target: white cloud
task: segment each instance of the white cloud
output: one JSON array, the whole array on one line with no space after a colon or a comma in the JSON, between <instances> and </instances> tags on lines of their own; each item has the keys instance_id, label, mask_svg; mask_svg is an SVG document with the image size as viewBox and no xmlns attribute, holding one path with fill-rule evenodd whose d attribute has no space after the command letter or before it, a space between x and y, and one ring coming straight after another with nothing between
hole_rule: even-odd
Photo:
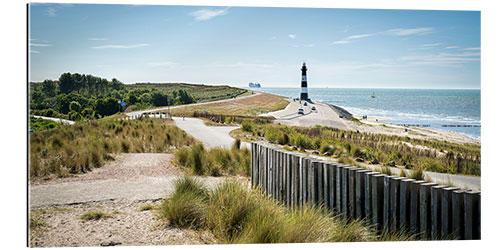
<instances>
[{"instance_id":1,"label":"white cloud","mask_svg":"<svg viewBox=\"0 0 500 250\"><path fill-rule=\"evenodd\" d=\"M465 48L461 50L480 50L480 47L475 47L471 48Z\"/></svg>"},{"instance_id":2,"label":"white cloud","mask_svg":"<svg viewBox=\"0 0 500 250\"><path fill-rule=\"evenodd\" d=\"M149 46L149 44L147 44L143 43L143 44L123 45L108 45L96 46L90 48L97 49L128 49L142 47Z\"/></svg>"},{"instance_id":3,"label":"white cloud","mask_svg":"<svg viewBox=\"0 0 500 250\"><path fill-rule=\"evenodd\" d=\"M295 39L296 38L296 34L289 34L288 37L292 39Z\"/></svg>"},{"instance_id":4,"label":"white cloud","mask_svg":"<svg viewBox=\"0 0 500 250\"><path fill-rule=\"evenodd\" d=\"M333 42L332 45L343 44L347 44L352 43L352 40L359 39L367 37L373 36L377 33L367 33L369 34L365 34L355 35L349 36L341 40Z\"/></svg>"},{"instance_id":5,"label":"white cloud","mask_svg":"<svg viewBox=\"0 0 500 250\"><path fill-rule=\"evenodd\" d=\"M374 33L370 34L366 34L356 35L350 36L344 39L346 40L357 39L361 38L368 37L375 35Z\"/></svg>"},{"instance_id":6,"label":"white cloud","mask_svg":"<svg viewBox=\"0 0 500 250\"><path fill-rule=\"evenodd\" d=\"M54 17L56 16L56 9L51 7L47 8L45 13L47 16Z\"/></svg>"},{"instance_id":7,"label":"white cloud","mask_svg":"<svg viewBox=\"0 0 500 250\"><path fill-rule=\"evenodd\" d=\"M433 47L438 46L443 44L441 43L434 43L430 44L426 44L422 45L424 47Z\"/></svg>"},{"instance_id":8,"label":"white cloud","mask_svg":"<svg viewBox=\"0 0 500 250\"><path fill-rule=\"evenodd\" d=\"M343 44L348 44L353 42L349 40L338 40L340 41L336 41L332 43L332 45Z\"/></svg>"},{"instance_id":9,"label":"white cloud","mask_svg":"<svg viewBox=\"0 0 500 250\"><path fill-rule=\"evenodd\" d=\"M36 47L48 47L53 45L50 44L45 44L33 43L29 43L29 46Z\"/></svg>"},{"instance_id":10,"label":"white cloud","mask_svg":"<svg viewBox=\"0 0 500 250\"><path fill-rule=\"evenodd\" d=\"M28 51L31 53L37 54L40 53L39 51L31 50Z\"/></svg>"},{"instance_id":11,"label":"white cloud","mask_svg":"<svg viewBox=\"0 0 500 250\"><path fill-rule=\"evenodd\" d=\"M455 49L460 47L457 46L449 46L445 47L445 49Z\"/></svg>"},{"instance_id":12,"label":"white cloud","mask_svg":"<svg viewBox=\"0 0 500 250\"><path fill-rule=\"evenodd\" d=\"M190 13L190 15L194 17L196 21L204 21L209 20L218 16L225 15L228 13L228 8L224 8L226 9L220 9L216 10L210 9L201 9Z\"/></svg>"},{"instance_id":13,"label":"white cloud","mask_svg":"<svg viewBox=\"0 0 500 250\"><path fill-rule=\"evenodd\" d=\"M60 3L53 7L49 7L46 9L44 14L47 16L52 17L58 16L57 15L57 11L64 8L73 6L71 5L73 4L61 3Z\"/></svg>"},{"instance_id":14,"label":"white cloud","mask_svg":"<svg viewBox=\"0 0 500 250\"><path fill-rule=\"evenodd\" d=\"M480 61L480 53L440 53L432 55L410 56L402 57L400 59L404 61L408 61L410 64L423 65L449 66L454 66L466 63L475 62Z\"/></svg>"},{"instance_id":15,"label":"white cloud","mask_svg":"<svg viewBox=\"0 0 500 250\"><path fill-rule=\"evenodd\" d=\"M308 44L304 45L304 47L313 47L316 45L312 44Z\"/></svg>"},{"instance_id":16,"label":"white cloud","mask_svg":"<svg viewBox=\"0 0 500 250\"><path fill-rule=\"evenodd\" d=\"M106 38L88 38L88 40L95 41L100 41L109 40Z\"/></svg>"},{"instance_id":17,"label":"white cloud","mask_svg":"<svg viewBox=\"0 0 500 250\"><path fill-rule=\"evenodd\" d=\"M176 63L168 61L164 61L162 62L152 62L148 63L149 66L156 67L170 67L176 64Z\"/></svg>"},{"instance_id":18,"label":"white cloud","mask_svg":"<svg viewBox=\"0 0 500 250\"><path fill-rule=\"evenodd\" d=\"M412 35L420 35L427 34L433 31L433 28L429 27L421 27L423 28L404 29L395 29L387 30L386 33L393 35L401 36Z\"/></svg>"}]
</instances>

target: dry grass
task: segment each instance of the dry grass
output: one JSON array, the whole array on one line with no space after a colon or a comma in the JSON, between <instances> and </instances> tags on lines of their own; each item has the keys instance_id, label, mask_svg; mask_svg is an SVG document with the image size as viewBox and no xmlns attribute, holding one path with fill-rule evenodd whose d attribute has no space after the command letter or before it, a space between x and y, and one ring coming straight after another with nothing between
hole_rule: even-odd
<instances>
[{"instance_id":1,"label":"dry grass","mask_svg":"<svg viewBox=\"0 0 500 250\"><path fill-rule=\"evenodd\" d=\"M30 135L30 176L31 180L42 178L65 177L90 171L103 165L106 160L113 160L113 153L158 153L171 152L180 147L194 144L195 140L170 122L162 119L122 120L104 120L82 122L72 125L61 125L51 130L36 132Z\"/></svg>"},{"instance_id":2,"label":"dry grass","mask_svg":"<svg viewBox=\"0 0 500 250\"><path fill-rule=\"evenodd\" d=\"M207 112L228 115L232 115L253 116L268 112L284 109L289 103L285 98L279 96L262 93L260 94L240 99L236 99L224 102L207 104L194 105L172 109L171 110L172 113L177 116L184 115L192 115L195 111L199 112L203 112L206 106Z\"/></svg>"}]
</instances>

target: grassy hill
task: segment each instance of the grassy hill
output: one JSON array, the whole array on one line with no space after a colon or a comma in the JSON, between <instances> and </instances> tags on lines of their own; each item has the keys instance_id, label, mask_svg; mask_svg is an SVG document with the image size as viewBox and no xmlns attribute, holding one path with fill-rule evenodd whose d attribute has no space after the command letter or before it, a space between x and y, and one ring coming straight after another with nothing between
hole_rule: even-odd
<instances>
[{"instance_id":1,"label":"grassy hill","mask_svg":"<svg viewBox=\"0 0 500 250\"><path fill-rule=\"evenodd\" d=\"M203 102L219 100L225 99L244 94L248 92L248 90L232 87L225 85L209 85L199 84L177 83L137 83L133 84L125 84L126 89L150 89L154 88L163 91L167 92L171 92L175 90L183 90L189 93L195 100L195 102Z\"/></svg>"}]
</instances>

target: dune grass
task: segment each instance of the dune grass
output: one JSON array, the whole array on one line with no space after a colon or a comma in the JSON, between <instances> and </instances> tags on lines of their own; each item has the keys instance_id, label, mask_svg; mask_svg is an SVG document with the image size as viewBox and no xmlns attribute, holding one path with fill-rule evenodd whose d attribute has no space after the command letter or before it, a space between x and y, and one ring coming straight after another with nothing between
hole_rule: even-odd
<instances>
[{"instance_id":1,"label":"dune grass","mask_svg":"<svg viewBox=\"0 0 500 250\"><path fill-rule=\"evenodd\" d=\"M227 180L209 191L197 182L193 181L192 177L184 177L176 182L175 191L169 198L164 201L159 217L167 221L173 226L193 228L210 231L219 243L293 243L316 242L348 242L394 240L411 240L416 239L404 231L388 231L377 234L372 226L365 221L345 218L341 215L335 215L321 206L306 205L302 208L287 209L258 188L250 188L234 180Z\"/></svg>"},{"instance_id":2,"label":"dune grass","mask_svg":"<svg viewBox=\"0 0 500 250\"><path fill-rule=\"evenodd\" d=\"M220 147L218 147L206 150L203 145L199 143L194 145L191 147L184 147L175 152L175 162L177 165L186 169L192 174L197 175L209 175L213 176L230 175L235 175L250 176L250 151L246 148L240 148L240 141L237 139L230 150Z\"/></svg>"},{"instance_id":3,"label":"dune grass","mask_svg":"<svg viewBox=\"0 0 500 250\"><path fill-rule=\"evenodd\" d=\"M111 218L112 216L112 215L105 213L101 211L90 211L92 212L87 212L81 215L80 218L80 219L85 220L98 220L107 218Z\"/></svg>"},{"instance_id":4,"label":"dune grass","mask_svg":"<svg viewBox=\"0 0 500 250\"><path fill-rule=\"evenodd\" d=\"M337 129L329 127L316 126L312 128L308 127L294 127L276 124L264 124L245 120L242 124L242 138L259 140L264 139L272 143L276 143L281 145L294 146L302 150L318 150L321 154L332 156L348 164L357 161L388 166L395 166L408 167L418 174L422 171L428 171L444 173L476 175L481 176L481 147L477 145L452 143L444 141L415 139L399 136L378 134L362 133L355 131Z\"/></svg>"},{"instance_id":5,"label":"dune grass","mask_svg":"<svg viewBox=\"0 0 500 250\"><path fill-rule=\"evenodd\" d=\"M112 160L115 153L149 153L172 152L177 148L194 144L195 140L170 122L160 119L149 118L136 120L111 120L85 121L70 125L62 125L50 130L36 132L30 135L30 166L29 170L31 179L54 177L65 177L73 174L84 173L102 166L106 160Z\"/></svg>"}]
</instances>

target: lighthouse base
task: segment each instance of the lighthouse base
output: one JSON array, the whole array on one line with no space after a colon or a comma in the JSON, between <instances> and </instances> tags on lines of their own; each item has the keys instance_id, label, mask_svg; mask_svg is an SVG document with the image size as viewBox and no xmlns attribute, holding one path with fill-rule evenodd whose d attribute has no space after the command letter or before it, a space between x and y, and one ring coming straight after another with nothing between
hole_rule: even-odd
<instances>
[{"instance_id":1,"label":"lighthouse base","mask_svg":"<svg viewBox=\"0 0 500 250\"><path fill-rule=\"evenodd\" d=\"M307 93L301 93L300 96L300 100L304 100L308 101L309 100L308 95Z\"/></svg>"}]
</instances>

